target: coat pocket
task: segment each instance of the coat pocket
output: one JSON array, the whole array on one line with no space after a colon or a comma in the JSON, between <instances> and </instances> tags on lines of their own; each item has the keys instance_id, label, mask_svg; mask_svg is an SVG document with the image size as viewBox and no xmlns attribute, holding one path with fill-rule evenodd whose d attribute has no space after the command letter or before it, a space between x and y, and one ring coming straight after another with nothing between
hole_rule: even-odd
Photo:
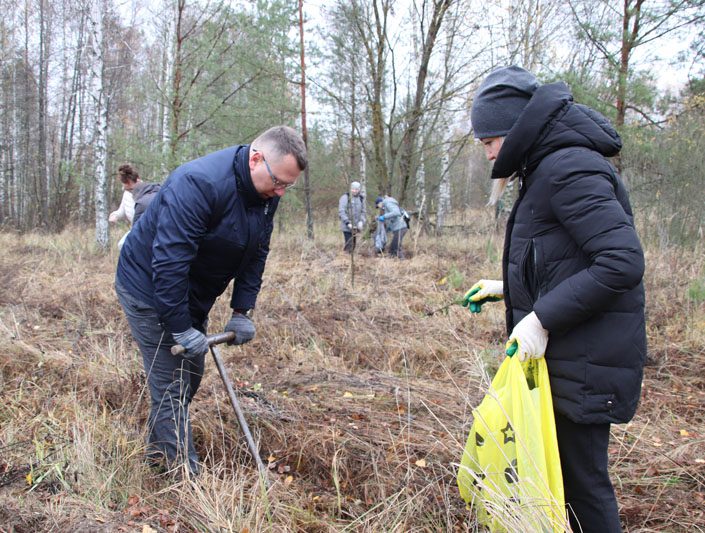
<instances>
[{"instance_id":1,"label":"coat pocket","mask_svg":"<svg viewBox=\"0 0 705 533\"><path fill-rule=\"evenodd\" d=\"M521 259L520 268L522 284L531 299L534 303L540 296L540 282L537 267L537 251L536 244L534 239L528 240Z\"/></svg>"},{"instance_id":2,"label":"coat pocket","mask_svg":"<svg viewBox=\"0 0 705 533\"><path fill-rule=\"evenodd\" d=\"M605 413L611 413L616 407L616 400L614 394L586 394L584 401L584 410L586 414Z\"/></svg>"}]
</instances>

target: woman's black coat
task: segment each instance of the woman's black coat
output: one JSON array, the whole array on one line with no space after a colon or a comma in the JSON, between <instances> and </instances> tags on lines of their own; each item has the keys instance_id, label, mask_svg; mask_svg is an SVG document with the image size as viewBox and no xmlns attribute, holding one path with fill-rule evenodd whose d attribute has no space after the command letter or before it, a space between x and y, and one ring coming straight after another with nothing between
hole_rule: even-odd
<instances>
[{"instance_id":1,"label":"woman's black coat","mask_svg":"<svg viewBox=\"0 0 705 533\"><path fill-rule=\"evenodd\" d=\"M554 83L539 87L505 140L493 168L493 178L507 176L517 171L520 181L520 194L508 221L503 262L505 297L508 332L533 309L550 336L546 352L555 409L578 423L616 423L629 421L637 408L646 351L643 283L644 259L624 184L605 157L616 155L621 148L621 140L607 120L592 109L574 103L566 84Z\"/></svg>"}]
</instances>

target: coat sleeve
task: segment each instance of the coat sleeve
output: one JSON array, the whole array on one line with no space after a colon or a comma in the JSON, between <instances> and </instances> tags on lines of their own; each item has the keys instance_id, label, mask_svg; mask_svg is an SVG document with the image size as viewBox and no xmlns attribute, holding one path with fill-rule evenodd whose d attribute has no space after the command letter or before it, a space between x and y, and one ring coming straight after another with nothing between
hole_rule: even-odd
<instances>
[{"instance_id":1,"label":"coat sleeve","mask_svg":"<svg viewBox=\"0 0 705 533\"><path fill-rule=\"evenodd\" d=\"M565 156L549 171L558 176L553 180L550 201L555 216L588 259L589 266L564 280L534 303L534 310L545 329L557 333L563 333L609 307L617 296L634 288L641 282L644 271L644 255L630 215L616 197L617 178L607 170L607 162L601 161L589 170L560 173L560 168L585 168L585 158L580 159L581 166L565 160Z\"/></svg>"},{"instance_id":2,"label":"coat sleeve","mask_svg":"<svg viewBox=\"0 0 705 533\"><path fill-rule=\"evenodd\" d=\"M344 225L350 222L348 214L348 197L345 193L340 197L339 202L338 211L340 220Z\"/></svg>"},{"instance_id":3,"label":"coat sleeve","mask_svg":"<svg viewBox=\"0 0 705 533\"><path fill-rule=\"evenodd\" d=\"M273 212L267 219L266 226L260 239L260 243L255 250L253 255L243 270L237 276L231 300L231 309L250 309L255 307L257 298L261 287L263 274L265 269L267 259L270 248L270 242L273 229Z\"/></svg>"},{"instance_id":4,"label":"coat sleeve","mask_svg":"<svg viewBox=\"0 0 705 533\"><path fill-rule=\"evenodd\" d=\"M393 201L386 201L383 203L384 209L384 214L385 222L392 222L401 216L401 211L399 206Z\"/></svg>"},{"instance_id":5,"label":"coat sleeve","mask_svg":"<svg viewBox=\"0 0 705 533\"><path fill-rule=\"evenodd\" d=\"M156 311L170 332L183 332L193 325L189 310L189 273L191 265L197 256L199 244L206 233L216 202L215 192L209 183L190 174L174 176L169 187L165 188L159 198L156 232L153 242L152 276L154 287L154 298Z\"/></svg>"},{"instance_id":6,"label":"coat sleeve","mask_svg":"<svg viewBox=\"0 0 705 533\"><path fill-rule=\"evenodd\" d=\"M132 199L132 195L127 191L123 191L123 195L118 209L110 213L109 218L112 221L127 220L127 203Z\"/></svg>"}]
</instances>

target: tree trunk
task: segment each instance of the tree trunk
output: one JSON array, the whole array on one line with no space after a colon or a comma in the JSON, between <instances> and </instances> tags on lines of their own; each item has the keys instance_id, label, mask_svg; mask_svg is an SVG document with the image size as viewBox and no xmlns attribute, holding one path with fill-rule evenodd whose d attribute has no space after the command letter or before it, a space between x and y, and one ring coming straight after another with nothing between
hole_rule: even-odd
<instances>
[{"instance_id":1,"label":"tree trunk","mask_svg":"<svg viewBox=\"0 0 705 533\"><path fill-rule=\"evenodd\" d=\"M106 170L107 146L107 106L105 100L104 81L104 51L105 39L103 23L104 9L103 0L94 0L91 9L90 20L92 44L91 49L90 94L93 105L93 116L94 182L94 196L96 235L96 242L100 248L104 250L108 248L109 240L107 214L107 197L106 193L107 179Z\"/></svg>"},{"instance_id":2,"label":"tree trunk","mask_svg":"<svg viewBox=\"0 0 705 533\"><path fill-rule=\"evenodd\" d=\"M182 34L182 26L186 0L177 0L177 5L174 35L174 50L172 66L172 70L173 74L172 78L171 112L171 118L169 130L170 146L169 157L170 155L169 168L172 169L177 166L177 150L180 132L180 121L183 102L181 96L181 86L183 74L183 53L182 48L185 38Z\"/></svg>"},{"instance_id":3,"label":"tree trunk","mask_svg":"<svg viewBox=\"0 0 705 533\"><path fill-rule=\"evenodd\" d=\"M421 142L419 142L419 163L416 169L416 184L415 206L418 216L419 223L423 226L426 224L427 217L425 212L427 208L425 166L423 154L421 150Z\"/></svg>"},{"instance_id":4,"label":"tree trunk","mask_svg":"<svg viewBox=\"0 0 705 533\"><path fill-rule=\"evenodd\" d=\"M402 141L402 151L399 161L401 180L400 203L405 202L409 182L412 174L413 160L415 156L416 138L420 129L420 124L423 113L423 107L429 63L444 17L453 0L434 0L431 20L426 34L423 38L422 54L420 59L416 82L415 94L413 104L409 111L408 126ZM427 2L425 0L423 10Z\"/></svg>"},{"instance_id":5,"label":"tree trunk","mask_svg":"<svg viewBox=\"0 0 705 533\"><path fill-rule=\"evenodd\" d=\"M47 128L46 121L49 50L50 30L48 20L49 16L48 11L49 7L46 0L39 0L39 66L38 89L38 119L37 170L35 176L35 184L36 204L38 208L38 222L40 226L46 226L48 217L47 207L48 199L48 187L49 173L47 165Z\"/></svg>"},{"instance_id":6,"label":"tree trunk","mask_svg":"<svg viewBox=\"0 0 705 533\"><path fill-rule=\"evenodd\" d=\"M301 93L301 113L302 135L307 150L308 152L308 142L306 116L306 75L305 58L304 37L303 0L299 0L299 18L301 81L300 87ZM309 165L307 165L304 171L304 188L307 222L307 236L309 240L314 240L314 235L313 214L311 202L311 195L309 177Z\"/></svg>"},{"instance_id":7,"label":"tree trunk","mask_svg":"<svg viewBox=\"0 0 705 533\"><path fill-rule=\"evenodd\" d=\"M442 158L442 167L441 180L439 186L439 193L437 213L437 225L436 229L439 234L442 230L442 228L445 224L446 218L450 213L451 207L450 167L450 159L449 150L445 148ZM449 145L452 140L452 136L449 133L446 145Z\"/></svg>"},{"instance_id":8,"label":"tree trunk","mask_svg":"<svg viewBox=\"0 0 705 533\"><path fill-rule=\"evenodd\" d=\"M372 154L372 161L375 174L379 181L381 193L391 194L391 183L386 158L386 144L383 111L383 102L384 84L386 69L387 34L387 18L390 7L390 0L372 0L373 21L365 20L363 11L360 6L358 0L353 0L352 4L355 14L353 23L365 49L367 63L370 74L370 86L368 94L368 106L371 117L372 130L371 134Z\"/></svg>"}]
</instances>

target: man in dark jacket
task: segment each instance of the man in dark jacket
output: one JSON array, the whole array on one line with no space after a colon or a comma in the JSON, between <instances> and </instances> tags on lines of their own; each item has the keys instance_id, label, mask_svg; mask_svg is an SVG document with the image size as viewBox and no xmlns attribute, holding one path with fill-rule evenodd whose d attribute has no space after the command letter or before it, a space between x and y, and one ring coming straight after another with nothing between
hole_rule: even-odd
<instances>
[{"instance_id":1,"label":"man in dark jacket","mask_svg":"<svg viewBox=\"0 0 705 533\"><path fill-rule=\"evenodd\" d=\"M568 88L563 82L539 85L533 75L519 67L506 67L492 72L480 87L474 99L471 118L475 136L483 143L488 159L494 161L491 177L503 183L513 175L519 180L520 193L508 221L503 258L503 281L482 280L466 294L467 304L477 313L483 302L504 298L508 334L521 359L546 357L553 398L566 501L573 531L621 532L617 503L608 473L608 443L611 423L623 423L632 419L638 403L646 351L643 284L644 258L624 184L607 158L616 155L622 147L620 137L605 118L588 107L574 103Z\"/></svg>"},{"instance_id":2,"label":"man in dark jacket","mask_svg":"<svg viewBox=\"0 0 705 533\"><path fill-rule=\"evenodd\" d=\"M151 395L149 426L149 456L153 463L173 466L186 462L192 473L198 472L198 458L193 445L188 409L201 381L208 344L205 336L208 314L216 299L226 288L231 280L235 279L231 302L233 314L224 330L236 333L235 345L248 342L255 336L255 327L250 317L260 288L273 226L273 219L280 198L295 182L307 163L306 149L300 135L291 128L279 126L268 130L248 145L233 146L184 164L171 174L128 237L119 257L116 279L116 291L142 355ZM184 356L173 356L169 350L176 342L186 349Z\"/></svg>"}]
</instances>

